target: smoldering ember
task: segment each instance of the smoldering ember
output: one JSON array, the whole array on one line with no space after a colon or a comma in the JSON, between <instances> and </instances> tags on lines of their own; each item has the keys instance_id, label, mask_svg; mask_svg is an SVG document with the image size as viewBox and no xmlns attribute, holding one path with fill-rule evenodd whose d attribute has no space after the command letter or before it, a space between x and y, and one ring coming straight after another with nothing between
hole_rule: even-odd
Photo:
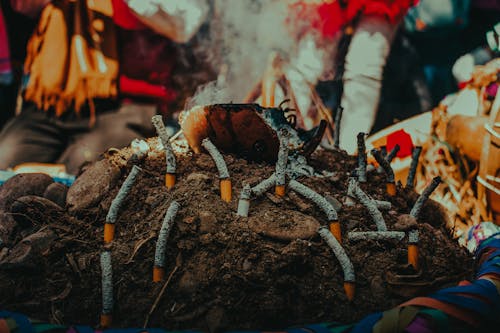
<instances>
[{"instance_id":1,"label":"smoldering ember","mask_svg":"<svg viewBox=\"0 0 500 333\"><path fill-rule=\"evenodd\" d=\"M368 332L497 332L500 312L500 92L500 6L494 1L414 0L180 0L9 0L0 1L0 257L0 333L262 332L315 333Z\"/></svg>"}]
</instances>

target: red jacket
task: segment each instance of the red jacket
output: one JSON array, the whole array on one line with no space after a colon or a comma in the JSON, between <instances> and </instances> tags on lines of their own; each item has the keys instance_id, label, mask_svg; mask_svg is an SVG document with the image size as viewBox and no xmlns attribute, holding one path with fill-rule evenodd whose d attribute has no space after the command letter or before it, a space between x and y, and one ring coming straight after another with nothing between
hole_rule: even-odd
<instances>
[{"instance_id":1,"label":"red jacket","mask_svg":"<svg viewBox=\"0 0 500 333\"><path fill-rule=\"evenodd\" d=\"M139 20L132 12L123 0L112 0L113 8L113 20L122 30L120 35L121 43L119 90L122 97L143 97L156 99L166 102L174 100L177 96L177 92L169 88L170 78L171 71L175 61L175 52L172 41L165 37L158 35L150 30L143 24Z\"/></svg>"},{"instance_id":2,"label":"red jacket","mask_svg":"<svg viewBox=\"0 0 500 333\"><path fill-rule=\"evenodd\" d=\"M292 6L292 16L291 21L300 22L306 21L310 23L311 28L320 32L323 37L332 37L346 25L359 15L373 15L385 17L391 24L398 24L407 12L409 8L417 4L419 0L326 0L320 3L313 3L306 1L300 1Z\"/></svg>"}]
</instances>

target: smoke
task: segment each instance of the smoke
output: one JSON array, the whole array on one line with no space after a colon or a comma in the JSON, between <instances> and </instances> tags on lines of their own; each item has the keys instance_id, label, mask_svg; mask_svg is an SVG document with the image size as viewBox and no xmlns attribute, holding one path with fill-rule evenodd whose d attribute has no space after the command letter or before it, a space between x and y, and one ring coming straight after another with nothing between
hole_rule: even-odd
<instances>
[{"instance_id":1,"label":"smoke","mask_svg":"<svg viewBox=\"0 0 500 333\"><path fill-rule=\"evenodd\" d=\"M211 65L219 75L217 80L200 87L193 97L187 101L185 108L189 109L195 105L201 105L232 102L241 103L254 86L261 80L272 53L277 53L284 61L307 69L308 64L313 64L314 71L307 74L307 81L315 81L323 70L323 52L318 52L316 43L298 43L294 37L292 30L303 24L290 17L289 7L292 1L274 0L212 0L213 12L209 24L209 34L204 46L212 56ZM299 56L300 50L298 46L311 48L314 52L308 51L305 59L303 54Z\"/></svg>"}]
</instances>

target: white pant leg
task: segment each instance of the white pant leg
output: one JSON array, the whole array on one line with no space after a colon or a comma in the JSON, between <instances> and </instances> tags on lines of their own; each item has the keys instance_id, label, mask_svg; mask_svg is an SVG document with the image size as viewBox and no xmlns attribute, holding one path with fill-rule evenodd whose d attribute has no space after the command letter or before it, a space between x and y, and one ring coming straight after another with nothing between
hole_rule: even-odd
<instances>
[{"instance_id":1,"label":"white pant leg","mask_svg":"<svg viewBox=\"0 0 500 333\"><path fill-rule=\"evenodd\" d=\"M344 84L341 104L344 109L340 127L340 147L351 154L355 153L357 147L356 140L357 132L369 132L374 122L379 102L383 71L396 27L388 23L383 17L362 17L355 31L345 59Z\"/></svg>"}]
</instances>

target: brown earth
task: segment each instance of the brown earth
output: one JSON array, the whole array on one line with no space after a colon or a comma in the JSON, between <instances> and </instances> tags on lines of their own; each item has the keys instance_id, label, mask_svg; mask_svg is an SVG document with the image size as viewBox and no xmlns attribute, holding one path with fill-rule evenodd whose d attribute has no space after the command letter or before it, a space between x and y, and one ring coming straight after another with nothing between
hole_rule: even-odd
<instances>
[{"instance_id":1,"label":"brown earth","mask_svg":"<svg viewBox=\"0 0 500 333\"><path fill-rule=\"evenodd\" d=\"M419 276L406 266L406 242L384 241L349 242L345 236L343 245L354 266L356 274L356 295L353 302L348 302L343 289L343 272L331 249L310 229L327 223L323 214L311 203L293 192L281 200L270 193L251 202L249 219L236 216L237 199L244 182L254 185L272 174L273 166L251 163L232 156L225 156L233 183L233 199L230 204L220 201L215 164L208 155L193 155L189 153L178 157L178 182L171 193L163 185L164 156L160 155L137 162L143 169L118 218L115 239L111 247L112 254L115 304L113 318L115 327L143 327L147 317L149 326L173 329L198 328L212 331L222 329L271 329L300 324L330 321L353 322L372 312L388 309L410 298L472 277L472 258L451 239L445 227L445 216L438 205L432 201L426 204L419 219L422 270ZM86 201L63 212L47 204L31 205L27 211L30 226L14 236L10 250L0 248L0 308L22 312L34 318L57 323L97 325L101 307L101 275L99 255L102 250L103 223L110 204L131 167L126 154L117 152L100 164L105 176L97 174L89 167L82 175L94 173L79 189L69 190L68 202ZM334 175L298 179L322 195L329 195L342 203L347 190L348 172L356 167L355 159L339 152L316 151L309 162L318 171L331 171ZM181 206L168 241L166 276L172 276L152 314L148 315L164 284L151 282L156 237L166 210L174 198ZM387 197L382 176L372 172L368 176L369 182L360 186L375 199L392 201L392 209L382 212L390 231L400 215L409 213L417 195L398 186L398 194L393 198ZM343 206L339 213L344 236L351 230L375 230L375 225L365 208L358 204L351 207ZM16 260L16 251L22 253L26 250L13 244L36 232L29 257ZM95 193L100 187L104 193Z\"/></svg>"}]
</instances>

